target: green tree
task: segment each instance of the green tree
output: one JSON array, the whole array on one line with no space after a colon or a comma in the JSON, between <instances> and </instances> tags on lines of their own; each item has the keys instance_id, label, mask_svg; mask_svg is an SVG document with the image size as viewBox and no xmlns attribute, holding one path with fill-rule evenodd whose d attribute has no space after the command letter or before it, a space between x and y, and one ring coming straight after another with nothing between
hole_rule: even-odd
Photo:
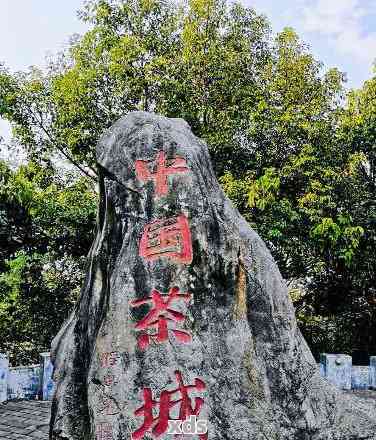
<instances>
[{"instance_id":1,"label":"green tree","mask_svg":"<svg viewBox=\"0 0 376 440\"><path fill-rule=\"evenodd\" d=\"M148 110L187 120L196 134L206 140L218 175L225 190L242 213L267 243L278 263L284 277L289 280L303 280L304 288L294 298L302 328L314 351L340 350L349 351L354 347L376 350L375 331L375 265L373 256L375 235L375 79L367 82L362 90L351 93L344 109L343 74L336 69L325 71L290 27L273 38L266 18L240 4L217 0L192 0L183 4L154 0L93 0L87 2L79 15L92 27L83 37L72 40L69 49L58 56L45 72L33 67L29 72L11 74L3 65L0 70L0 115L12 123L15 137L27 150L30 164L16 172L2 168L2 179L14 188L4 193L5 212L11 219L4 228L1 288L9 301L28 289L34 292L34 301L40 301L42 291L68 298L71 286L67 280L47 284L43 267L65 258L78 266L89 245L94 217L95 146L101 133L119 117L133 110ZM71 180L69 185L62 184L52 165L58 157L70 161L84 177ZM20 279L33 267L38 275L23 285ZM60 310L69 310L66 302ZM16 331L22 335L22 326Z\"/></svg>"},{"instance_id":2,"label":"green tree","mask_svg":"<svg viewBox=\"0 0 376 440\"><path fill-rule=\"evenodd\" d=\"M206 138L215 157L215 162L219 170L239 163L234 156L238 150L236 140L246 122L248 109L256 104L259 98L259 73L269 57L269 28L265 19L254 12L237 4L229 6L220 1L194 0L185 7L159 0L113 1L89 1L81 15L93 28L77 41L44 72L34 68L26 73L12 74L3 67L0 73L0 115L12 122L18 142L26 146L33 160L58 152L77 166L83 172L95 177L95 146L100 134L118 118L131 110L153 110L169 116L183 117L189 122L197 134ZM245 152L240 150L238 158Z\"/></svg>"},{"instance_id":3,"label":"green tree","mask_svg":"<svg viewBox=\"0 0 376 440\"><path fill-rule=\"evenodd\" d=\"M14 171L0 161L0 272L0 352L8 352L13 363L20 363L36 361L40 352L49 348L52 337L56 334L75 302L80 288L86 257L92 238L96 207L96 196L86 179L68 177L58 179L53 170L30 162Z\"/></svg>"}]
</instances>

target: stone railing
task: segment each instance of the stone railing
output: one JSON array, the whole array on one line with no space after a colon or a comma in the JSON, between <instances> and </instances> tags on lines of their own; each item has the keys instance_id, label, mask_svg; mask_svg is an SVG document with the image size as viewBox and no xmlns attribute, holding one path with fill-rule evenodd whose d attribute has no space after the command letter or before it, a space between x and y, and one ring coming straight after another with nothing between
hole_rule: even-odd
<instances>
[{"instance_id":1,"label":"stone railing","mask_svg":"<svg viewBox=\"0 0 376 440\"><path fill-rule=\"evenodd\" d=\"M49 353L41 353L40 357L41 359L40 364L16 367L10 367L8 359L6 355L0 353L0 403L7 400L18 399L28 399L51 400L53 392L54 384L52 380L52 375L53 367L51 363Z\"/></svg>"},{"instance_id":2,"label":"stone railing","mask_svg":"<svg viewBox=\"0 0 376 440\"><path fill-rule=\"evenodd\" d=\"M8 400L17 399L30 399L51 400L54 388L54 383L52 379L53 366L51 362L49 353L41 353L41 360L40 364L27 366L14 367L10 367L8 359L6 355L0 353L0 403ZM319 365L321 375L339 388L347 390L359 390L376 389L376 356L370 357L370 366L353 366L351 356L340 354L322 354Z\"/></svg>"},{"instance_id":3,"label":"stone railing","mask_svg":"<svg viewBox=\"0 0 376 440\"><path fill-rule=\"evenodd\" d=\"M352 366L352 357L348 355L338 354L321 354L320 361L320 371L323 377L324 377L331 383L342 389L349 390L351 389L356 390L376 389L376 356L371 356L369 366Z\"/></svg>"}]
</instances>

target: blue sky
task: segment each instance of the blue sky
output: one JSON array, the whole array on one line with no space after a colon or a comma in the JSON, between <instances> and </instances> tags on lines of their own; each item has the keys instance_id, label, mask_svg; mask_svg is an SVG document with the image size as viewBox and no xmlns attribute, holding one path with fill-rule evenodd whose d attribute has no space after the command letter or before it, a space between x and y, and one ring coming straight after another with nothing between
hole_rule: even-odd
<instances>
[{"instance_id":1,"label":"blue sky","mask_svg":"<svg viewBox=\"0 0 376 440\"><path fill-rule=\"evenodd\" d=\"M376 55L376 0L243 0L246 5L254 7L258 12L266 14L272 25L273 31L277 32L288 26L295 28L302 40L309 44L314 55L325 63L325 67L336 67L347 73L349 87L360 87L365 80L372 76L372 65ZM76 11L82 4L82 0L0 0L0 59L12 70L22 70L31 65L43 66L46 54L55 52L62 48L71 34L84 32L87 27L76 18ZM9 130L5 121L0 121L0 135L9 138Z\"/></svg>"},{"instance_id":2,"label":"blue sky","mask_svg":"<svg viewBox=\"0 0 376 440\"><path fill-rule=\"evenodd\" d=\"M364 81L373 75L373 63L376 58L376 0L287 0L283 1L273 0L245 0L246 5L254 7L258 12L265 13L272 25L274 31L278 32L286 26L292 26L304 42L308 43L315 57L323 61L326 67L337 67L342 71L347 73L348 87L360 87Z\"/></svg>"},{"instance_id":3,"label":"blue sky","mask_svg":"<svg viewBox=\"0 0 376 440\"><path fill-rule=\"evenodd\" d=\"M44 66L45 58L48 53L52 54L62 49L69 39L70 34L83 33L88 28L76 17L76 11L82 4L82 0L0 0L0 61L12 70L23 70L32 65ZM0 135L8 141L10 133L8 124L0 119Z\"/></svg>"}]
</instances>

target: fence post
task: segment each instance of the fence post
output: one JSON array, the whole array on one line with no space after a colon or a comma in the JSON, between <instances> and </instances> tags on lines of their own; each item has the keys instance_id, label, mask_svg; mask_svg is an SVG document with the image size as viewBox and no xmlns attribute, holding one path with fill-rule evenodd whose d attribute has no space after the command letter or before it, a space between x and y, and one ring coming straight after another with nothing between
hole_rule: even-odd
<instances>
[{"instance_id":1,"label":"fence post","mask_svg":"<svg viewBox=\"0 0 376 440\"><path fill-rule=\"evenodd\" d=\"M0 353L0 403L1 403L7 400L7 386L8 382L9 366L9 361L6 354Z\"/></svg>"},{"instance_id":2,"label":"fence post","mask_svg":"<svg viewBox=\"0 0 376 440\"><path fill-rule=\"evenodd\" d=\"M52 379L53 370L53 366L50 359L50 353L41 353L42 376L42 400L52 400L54 389L54 383Z\"/></svg>"},{"instance_id":3,"label":"fence post","mask_svg":"<svg viewBox=\"0 0 376 440\"><path fill-rule=\"evenodd\" d=\"M376 389L376 356L371 356L370 359L370 388L372 389Z\"/></svg>"},{"instance_id":4,"label":"fence post","mask_svg":"<svg viewBox=\"0 0 376 440\"><path fill-rule=\"evenodd\" d=\"M340 354L322 354L321 356L322 372L324 373L324 377L331 383L341 389L347 390L351 390L352 364L352 357L348 355Z\"/></svg>"}]
</instances>

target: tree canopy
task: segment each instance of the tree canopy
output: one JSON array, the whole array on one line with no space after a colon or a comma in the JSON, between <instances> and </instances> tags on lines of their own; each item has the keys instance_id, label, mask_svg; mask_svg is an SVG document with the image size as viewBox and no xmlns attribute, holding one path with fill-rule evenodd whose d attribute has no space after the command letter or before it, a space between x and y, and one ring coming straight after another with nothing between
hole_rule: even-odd
<instances>
[{"instance_id":1,"label":"tree canopy","mask_svg":"<svg viewBox=\"0 0 376 440\"><path fill-rule=\"evenodd\" d=\"M0 221L1 240L0 319L1 350L8 350L15 359L31 359L40 347L48 348L49 341L73 305L81 282L82 270L95 223L96 181L95 145L101 133L119 117L133 110L155 111L169 117L182 117L190 124L195 134L206 140L219 178L226 192L240 211L267 243L278 263L283 275L290 283L301 327L314 352L361 349L376 352L375 311L375 194L376 78L369 80L361 90L346 94L343 74L335 68L325 71L291 27L274 36L267 18L241 4L215 0L192 0L184 4L155 0L93 0L86 2L80 13L80 18L90 24L90 30L81 37L72 39L69 48L55 57L44 71L35 67L26 72L11 72L2 64L0 71L0 115L12 123L15 140L27 151L28 163L14 171L4 163L0 167L1 190ZM67 160L77 172L65 171Z\"/></svg>"}]
</instances>

